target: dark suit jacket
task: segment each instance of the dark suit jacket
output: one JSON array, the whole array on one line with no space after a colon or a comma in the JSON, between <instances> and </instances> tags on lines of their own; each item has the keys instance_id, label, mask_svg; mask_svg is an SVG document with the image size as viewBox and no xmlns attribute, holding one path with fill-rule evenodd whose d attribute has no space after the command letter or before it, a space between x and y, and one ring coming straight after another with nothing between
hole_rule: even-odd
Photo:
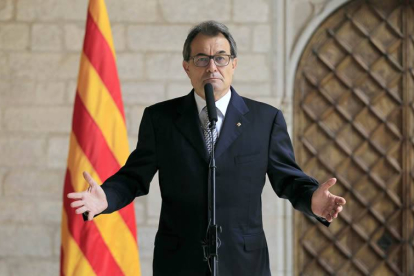
<instances>
[{"instance_id":1,"label":"dark suit jacket","mask_svg":"<svg viewBox=\"0 0 414 276\"><path fill-rule=\"evenodd\" d=\"M109 207L103 213L110 213L119 209L132 202L135 197L145 195L149 192L149 185L155 173L159 171L159 182L162 199L162 205L159 226L155 241L153 268L154 276L169 275L207 275L207 263L203 261L203 254L201 242L205 237L207 225L207 202L208 154L203 138L193 91L186 96L159 103L146 108L141 122L137 147L131 154L124 167L102 185L107 196ZM249 276L270 275L268 250L262 223L261 195L267 173L274 191L280 197L289 199L293 206L307 215L314 216L311 210L311 196L318 186L316 181L303 173L295 162L293 150L282 112L266 104L241 97L231 88L232 95L215 151L217 169L216 176L216 190L217 224L222 226L221 243L219 250L219 276Z\"/></svg>"}]
</instances>

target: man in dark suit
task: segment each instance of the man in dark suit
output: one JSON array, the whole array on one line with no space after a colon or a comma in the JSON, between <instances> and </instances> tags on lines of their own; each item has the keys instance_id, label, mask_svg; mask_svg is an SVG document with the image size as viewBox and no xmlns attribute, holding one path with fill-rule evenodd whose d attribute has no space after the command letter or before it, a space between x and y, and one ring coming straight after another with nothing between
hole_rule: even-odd
<instances>
[{"instance_id":1,"label":"man in dark suit","mask_svg":"<svg viewBox=\"0 0 414 276\"><path fill-rule=\"evenodd\" d=\"M317 181L303 173L295 161L293 150L282 113L274 107L239 96L231 85L233 74L237 66L237 47L226 26L213 21L200 23L191 30L184 45L183 56L183 67L191 81L193 89L188 95L146 107L141 123L137 147L130 155L124 167L100 186L85 172L85 179L92 185L88 191L67 195L77 199L72 204L78 214L88 212L89 221L97 214L114 212L132 202L135 197L145 195L149 192L149 185L154 175L158 170L162 202L159 226L155 241L153 269L155 276L168 275L209 275L207 263L203 261L203 252L201 244L207 228L207 187L209 154L204 137L204 123L206 116L204 94L204 84L209 83L213 85L218 115L215 151L217 171L216 182L217 188L217 224L221 226L219 257L219 276L233 275L242 276L270 275L268 250L262 223L261 195L267 174L274 190L278 196L289 200L295 208L327 225L338 216L346 200L327 191L337 180L331 179L319 186Z\"/></svg>"}]
</instances>

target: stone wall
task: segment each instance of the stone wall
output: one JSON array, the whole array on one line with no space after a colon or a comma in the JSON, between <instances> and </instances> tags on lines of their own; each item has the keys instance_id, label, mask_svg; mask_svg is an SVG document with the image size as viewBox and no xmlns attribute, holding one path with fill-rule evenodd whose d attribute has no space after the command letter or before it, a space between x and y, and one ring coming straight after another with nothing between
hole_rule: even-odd
<instances>
[{"instance_id":1,"label":"stone wall","mask_svg":"<svg viewBox=\"0 0 414 276\"><path fill-rule=\"evenodd\" d=\"M0 0L0 275L57 275L59 268L60 240L60 229L63 181L65 172L72 113L87 7L87 0ZM212 19L226 23L234 36L239 46L239 63L235 75L234 86L241 95L269 103L284 110L289 127L291 127L291 95L286 94L286 72L289 66L290 56L301 33L309 22L320 13L328 1L320 0L223 0L219 1L163 0L105 0L111 22L124 101L129 139L131 150L135 147L139 125L144 108L157 102L186 94L191 90L191 85L181 66L182 59L181 52L186 35L191 26L201 21ZM263 196L264 222L269 246L273 275L288 275L292 273L292 242L291 209L287 203L278 198L267 184ZM155 176L149 196L136 199L135 205L143 275L151 275L153 241L157 227L161 201L157 181Z\"/></svg>"}]
</instances>

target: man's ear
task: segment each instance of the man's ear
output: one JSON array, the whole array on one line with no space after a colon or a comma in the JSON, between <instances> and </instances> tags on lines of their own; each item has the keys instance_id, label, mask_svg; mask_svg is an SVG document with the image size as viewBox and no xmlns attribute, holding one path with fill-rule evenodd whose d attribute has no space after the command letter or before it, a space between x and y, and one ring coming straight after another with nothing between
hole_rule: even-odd
<instances>
[{"instance_id":1,"label":"man's ear","mask_svg":"<svg viewBox=\"0 0 414 276\"><path fill-rule=\"evenodd\" d=\"M232 68L233 70L236 69L238 61L237 57L236 59L235 57L232 61Z\"/></svg>"},{"instance_id":2,"label":"man's ear","mask_svg":"<svg viewBox=\"0 0 414 276\"><path fill-rule=\"evenodd\" d=\"M189 77L189 62L185 61L184 59L182 64L183 68Z\"/></svg>"}]
</instances>

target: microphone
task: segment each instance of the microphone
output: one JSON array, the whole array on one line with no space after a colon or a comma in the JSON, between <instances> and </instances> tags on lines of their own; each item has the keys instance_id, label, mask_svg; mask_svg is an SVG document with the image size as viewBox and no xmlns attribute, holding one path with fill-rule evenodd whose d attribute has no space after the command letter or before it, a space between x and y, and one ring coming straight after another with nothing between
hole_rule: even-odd
<instances>
[{"instance_id":1,"label":"microphone","mask_svg":"<svg viewBox=\"0 0 414 276\"><path fill-rule=\"evenodd\" d=\"M212 124L214 121L214 125L217 120L218 120L217 113L214 96L213 87L211 83L206 83L204 87L205 95L205 97L207 108L209 120Z\"/></svg>"}]
</instances>

